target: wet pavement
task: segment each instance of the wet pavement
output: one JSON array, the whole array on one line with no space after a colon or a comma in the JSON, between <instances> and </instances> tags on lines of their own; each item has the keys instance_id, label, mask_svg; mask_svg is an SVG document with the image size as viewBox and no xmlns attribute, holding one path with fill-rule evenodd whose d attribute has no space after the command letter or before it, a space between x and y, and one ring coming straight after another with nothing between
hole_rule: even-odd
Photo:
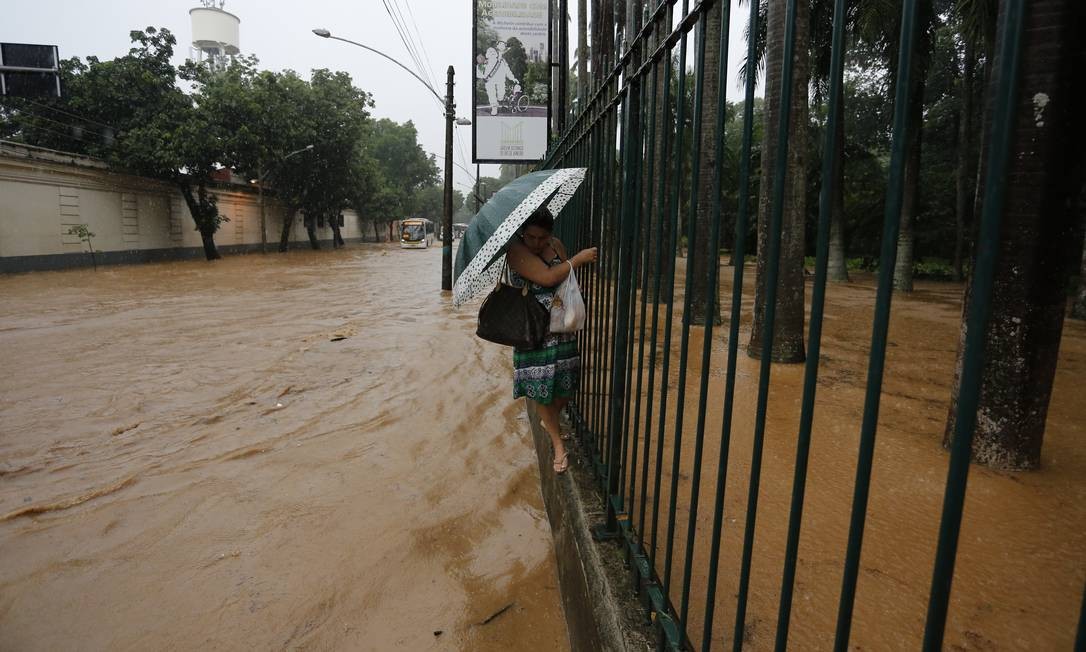
<instances>
[{"instance_id":1,"label":"wet pavement","mask_svg":"<svg viewBox=\"0 0 1086 652\"><path fill-rule=\"evenodd\" d=\"M411 252L389 245L363 245L342 250L52 272L0 277L0 546L0 650L113 649L266 649L567 650L552 549L524 407L510 399L511 364L507 349L474 338L474 309L453 310L440 292L440 248Z\"/></svg>"}]
</instances>

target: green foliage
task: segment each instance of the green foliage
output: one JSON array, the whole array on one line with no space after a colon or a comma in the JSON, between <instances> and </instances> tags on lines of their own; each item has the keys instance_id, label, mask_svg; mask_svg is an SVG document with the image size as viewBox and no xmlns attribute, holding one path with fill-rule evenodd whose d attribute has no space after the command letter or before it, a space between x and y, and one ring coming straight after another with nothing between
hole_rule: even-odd
<instances>
[{"instance_id":1,"label":"green foliage","mask_svg":"<svg viewBox=\"0 0 1086 652\"><path fill-rule=\"evenodd\" d=\"M383 119L371 124L366 131L360 151L360 165L372 178L361 183L354 200L355 208L375 221L385 221L402 219L412 214L415 209L415 199L420 190L439 181L439 169L433 156L427 154L418 143L416 129L411 121L401 124L388 119Z\"/></svg>"},{"instance_id":2,"label":"green foliage","mask_svg":"<svg viewBox=\"0 0 1086 652\"><path fill-rule=\"evenodd\" d=\"M954 280L954 272L952 264L946 259L936 258L918 260L914 266L915 277L946 281Z\"/></svg>"},{"instance_id":3,"label":"green foliage","mask_svg":"<svg viewBox=\"0 0 1086 652\"><path fill-rule=\"evenodd\" d=\"M440 184L433 184L416 191L413 203L414 209L411 216L426 218L438 222L444 219L444 186ZM454 189L452 193L452 204L454 212L454 221L459 208L464 206L467 201L474 207L474 198L467 198L458 190Z\"/></svg>"},{"instance_id":4,"label":"green foliage","mask_svg":"<svg viewBox=\"0 0 1086 652\"><path fill-rule=\"evenodd\" d=\"M72 225L68 230L67 234L77 236L81 241L86 243L92 259L92 265L96 271L96 265L95 250L92 243L92 239L96 234L90 231L87 224Z\"/></svg>"}]
</instances>

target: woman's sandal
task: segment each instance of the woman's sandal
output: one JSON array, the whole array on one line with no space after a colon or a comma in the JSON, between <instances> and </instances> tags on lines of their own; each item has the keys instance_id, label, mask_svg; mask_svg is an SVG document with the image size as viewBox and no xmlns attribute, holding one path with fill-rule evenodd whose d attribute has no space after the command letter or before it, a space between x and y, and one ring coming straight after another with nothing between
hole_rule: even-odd
<instances>
[{"instance_id":1,"label":"woman's sandal","mask_svg":"<svg viewBox=\"0 0 1086 652\"><path fill-rule=\"evenodd\" d=\"M567 451L561 456L555 458L552 464L556 475L561 475L565 473L569 466L569 452Z\"/></svg>"}]
</instances>

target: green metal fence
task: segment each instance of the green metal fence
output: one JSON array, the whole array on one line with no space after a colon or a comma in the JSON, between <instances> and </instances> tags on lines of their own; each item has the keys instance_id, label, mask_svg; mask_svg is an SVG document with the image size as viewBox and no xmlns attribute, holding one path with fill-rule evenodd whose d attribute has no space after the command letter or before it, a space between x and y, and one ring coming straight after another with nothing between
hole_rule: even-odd
<instances>
[{"instance_id":1,"label":"green metal fence","mask_svg":"<svg viewBox=\"0 0 1086 652\"><path fill-rule=\"evenodd\" d=\"M709 648L714 634L725 627L736 651L743 647L768 403L789 133L787 119L781 119L771 192L765 313L740 567L721 567L720 554L736 392L744 265L734 265L723 397L708 394L716 306L710 305L704 325L691 475L680 488L686 396L691 339L691 271L686 272L677 369L672 368L673 318L679 311L674 288L683 226L687 252L720 250L724 156L717 154L709 242L699 242L693 216L698 213L700 149L705 133L721 142L725 121L729 38L730 3L723 3L719 43L705 42L706 14L715 1L664 0L655 4L617 62L609 62L591 100L550 151L545 167L587 166L586 186L558 223L559 236L576 246L599 244L600 265L585 270L581 282L591 309L581 339L585 373L571 412L605 494L607 518L596 534L623 542L632 578L655 625L661 649ZM950 459L923 642L925 650L941 648L960 528L978 395L983 346L1013 115L1024 0L1008 0L999 40L1003 67L993 115L980 228L960 392L959 417ZM892 282L903 190L911 65L917 34L918 0L903 0L893 135L866 390L834 648L848 648L869 496L892 295ZM776 625L776 649L786 648L789 634L819 367L827 271L834 137L840 105L830 101L823 153L815 268L791 503ZM706 438L720 436L706 574L692 574L700 487ZM753 248L748 244L754 75L746 83L734 251L738 262ZM790 115L797 0L788 0L779 116ZM838 98L844 69L845 1L835 1L829 98ZM704 66L708 47L718 48L718 88L714 124L702 124ZM733 623L717 620L717 579L725 572L739 575ZM683 72L692 53L695 83L692 115L686 115L687 74L674 78L672 59ZM708 401L723 403L720 433L706 427ZM718 296L716 267L710 266L709 301ZM748 2L751 33L757 32L757 2Z\"/></svg>"}]
</instances>

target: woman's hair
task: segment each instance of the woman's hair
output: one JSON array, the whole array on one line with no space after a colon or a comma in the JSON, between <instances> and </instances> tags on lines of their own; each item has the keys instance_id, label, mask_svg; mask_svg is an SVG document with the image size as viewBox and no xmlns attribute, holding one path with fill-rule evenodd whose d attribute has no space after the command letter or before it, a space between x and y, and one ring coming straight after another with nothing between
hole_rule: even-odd
<instances>
[{"instance_id":1,"label":"woman's hair","mask_svg":"<svg viewBox=\"0 0 1086 652\"><path fill-rule=\"evenodd\" d=\"M554 219L549 210L544 205L535 210L524 223L521 227L536 226L542 228L549 232L553 232Z\"/></svg>"}]
</instances>

